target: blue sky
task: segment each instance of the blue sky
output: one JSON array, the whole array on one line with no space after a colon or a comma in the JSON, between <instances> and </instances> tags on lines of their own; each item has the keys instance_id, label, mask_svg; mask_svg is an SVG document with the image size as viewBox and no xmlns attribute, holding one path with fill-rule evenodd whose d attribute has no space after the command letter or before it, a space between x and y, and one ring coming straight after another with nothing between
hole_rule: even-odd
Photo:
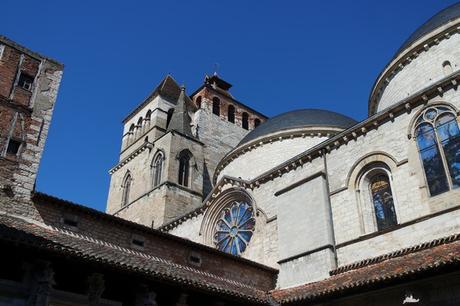
<instances>
[{"instance_id":1,"label":"blue sky","mask_svg":"<svg viewBox=\"0 0 460 306\"><path fill-rule=\"evenodd\" d=\"M178 82L185 84L189 94L200 85L206 73L212 73L216 62L219 66L219 75L234 85L232 92L237 99L269 116L299 108L323 108L343 113L359 120L366 118L368 95L377 76L406 38L420 25L435 13L455 2L446 0L326 1L121 1L29 1L3 0L0 26L2 34L34 50L65 63L64 75L37 181L37 190L101 210L105 209L109 180L108 170L117 162L121 139L122 127L121 121L157 84L166 74L171 73Z\"/></svg>"}]
</instances>

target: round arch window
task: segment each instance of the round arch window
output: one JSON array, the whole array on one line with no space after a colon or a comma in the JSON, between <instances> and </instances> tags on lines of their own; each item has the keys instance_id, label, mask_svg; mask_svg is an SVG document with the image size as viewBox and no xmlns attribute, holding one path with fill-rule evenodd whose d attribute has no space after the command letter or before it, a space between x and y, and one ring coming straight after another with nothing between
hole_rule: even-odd
<instances>
[{"instance_id":1,"label":"round arch window","mask_svg":"<svg viewBox=\"0 0 460 306\"><path fill-rule=\"evenodd\" d=\"M219 218L216 224L214 236L214 243L217 248L222 251L233 255L240 256L246 249L253 235L255 226L255 219L253 207L244 201L239 202L234 200L230 205L223 209Z\"/></svg>"}]
</instances>

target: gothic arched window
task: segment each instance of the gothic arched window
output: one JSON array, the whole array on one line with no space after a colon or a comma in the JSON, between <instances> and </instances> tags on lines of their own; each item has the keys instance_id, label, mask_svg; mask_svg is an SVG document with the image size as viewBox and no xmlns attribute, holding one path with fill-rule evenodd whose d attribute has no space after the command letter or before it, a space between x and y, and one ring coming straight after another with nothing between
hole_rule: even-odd
<instances>
[{"instance_id":1,"label":"gothic arched window","mask_svg":"<svg viewBox=\"0 0 460 306\"><path fill-rule=\"evenodd\" d=\"M449 108L444 106L435 106L425 109L417 119L415 125L415 135L421 160L429 190L431 196L437 195L460 186L460 132L455 112Z\"/></svg>"},{"instance_id":2,"label":"gothic arched window","mask_svg":"<svg viewBox=\"0 0 460 306\"><path fill-rule=\"evenodd\" d=\"M254 121L254 128L258 127L261 123L260 119L256 118Z\"/></svg>"},{"instance_id":3,"label":"gothic arched window","mask_svg":"<svg viewBox=\"0 0 460 306\"><path fill-rule=\"evenodd\" d=\"M235 121L235 107L233 105L229 105L228 107L228 111L227 116L229 122L234 123Z\"/></svg>"},{"instance_id":4,"label":"gothic arched window","mask_svg":"<svg viewBox=\"0 0 460 306\"><path fill-rule=\"evenodd\" d=\"M396 212L395 211L393 196L389 179L388 174L384 173L380 173L375 175L370 178L369 186L370 190L377 228L379 230L383 230L391 227L397 224Z\"/></svg>"},{"instance_id":5,"label":"gothic arched window","mask_svg":"<svg viewBox=\"0 0 460 306\"><path fill-rule=\"evenodd\" d=\"M242 118L242 127L247 130L249 127L249 117L248 113L244 112L243 111Z\"/></svg>"},{"instance_id":6,"label":"gothic arched window","mask_svg":"<svg viewBox=\"0 0 460 306\"><path fill-rule=\"evenodd\" d=\"M255 227L255 219L253 207L244 201L239 202L235 201L221 211L221 215L217 222L214 235L214 243L219 250L233 255L240 256L246 249L253 235Z\"/></svg>"},{"instance_id":7,"label":"gothic arched window","mask_svg":"<svg viewBox=\"0 0 460 306\"><path fill-rule=\"evenodd\" d=\"M181 185L187 187L189 186L190 168L190 160L192 156L190 152L187 150L183 150L179 155L179 164L178 183Z\"/></svg>"},{"instance_id":8,"label":"gothic arched window","mask_svg":"<svg viewBox=\"0 0 460 306\"><path fill-rule=\"evenodd\" d=\"M129 204L130 198L130 194L132 182L132 178L130 173L128 172L125 176L122 186L122 207L123 207Z\"/></svg>"},{"instance_id":9,"label":"gothic arched window","mask_svg":"<svg viewBox=\"0 0 460 306\"><path fill-rule=\"evenodd\" d=\"M201 107L202 97L200 96L198 96L196 100L196 105L199 110Z\"/></svg>"},{"instance_id":10,"label":"gothic arched window","mask_svg":"<svg viewBox=\"0 0 460 306\"><path fill-rule=\"evenodd\" d=\"M158 186L161 182L162 177L163 165L164 157L163 155L160 151L159 154L158 152L153 160L152 167L152 179L153 187L154 187Z\"/></svg>"},{"instance_id":11,"label":"gothic arched window","mask_svg":"<svg viewBox=\"0 0 460 306\"><path fill-rule=\"evenodd\" d=\"M216 97L214 97L213 100L213 106L212 111L213 109L213 114L218 115L216 116L220 116L220 99Z\"/></svg>"}]
</instances>

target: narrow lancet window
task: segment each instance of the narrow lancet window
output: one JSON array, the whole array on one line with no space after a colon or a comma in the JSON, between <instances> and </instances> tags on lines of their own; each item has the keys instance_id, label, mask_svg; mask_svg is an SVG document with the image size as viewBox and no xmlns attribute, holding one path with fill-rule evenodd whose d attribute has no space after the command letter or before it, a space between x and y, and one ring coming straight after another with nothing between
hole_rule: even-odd
<instances>
[{"instance_id":1,"label":"narrow lancet window","mask_svg":"<svg viewBox=\"0 0 460 306\"><path fill-rule=\"evenodd\" d=\"M182 151L179 156L179 164L178 183L181 185L187 187L189 186L190 164L191 154L187 151Z\"/></svg>"},{"instance_id":2,"label":"narrow lancet window","mask_svg":"<svg viewBox=\"0 0 460 306\"><path fill-rule=\"evenodd\" d=\"M122 207L123 207L129 204L130 198L130 194L132 182L132 178L130 174L128 172L123 182L122 189L123 190L122 195Z\"/></svg>"},{"instance_id":3,"label":"narrow lancet window","mask_svg":"<svg viewBox=\"0 0 460 306\"><path fill-rule=\"evenodd\" d=\"M227 113L228 120L229 122L234 123L235 121L235 107L233 105L229 105L228 108L228 115Z\"/></svg>"},{"instance_id":4,"label":"narrow lancet window","mask_svg":"<svg viewBox=\"0 0 460 306\"><path fill-rule=\"evenodd\" d=\"M154 159L153 162L153 187L160 185L162 176L163 164L163 155L162 153L158 153Z\"/></svg>"},{"instance_id":5,"label":"narrow lancet window","mask_svg":"<svg viewBox=\"0 0 460 306\"><path fill-rule=\"evenodd\" d=\"M249 117L248 113L244 112L242 115L242 125L243 129L246 129L246 131L249 127Z\"/></svg>"},{"instance_id":6,"label":"narrow lancet window","mask_svg":"<svg viewBox=\"0 0 460 306\"><path fill-rule=\"evenodd\" d=\"M220 116L220 102L219 98L215 97L213 99L213 114L218 115L216 116Z\"/></svg>"}]
</instances>

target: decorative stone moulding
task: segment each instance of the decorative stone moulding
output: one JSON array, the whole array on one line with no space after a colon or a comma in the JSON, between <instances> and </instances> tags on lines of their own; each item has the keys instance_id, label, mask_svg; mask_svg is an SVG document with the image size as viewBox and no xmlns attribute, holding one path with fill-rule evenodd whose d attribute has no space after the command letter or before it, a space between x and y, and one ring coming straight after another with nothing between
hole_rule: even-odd
<instances>
[{"instance_id":1,"label":"decorative stone moulding","mask_svg":"<svg viewBox=\"0 0 460 306\"><path fill-rule=\"evenodd\" d=\"M458 23L460 19L458 19L455 24L447 27L445 24L445 29L439 33L426 38L422 41L423 37L419 40L419 43L414 46L403 51L399 59L394 59L382 72L379 76L373 89L370 96L369 113L370 115L376 112L377 106L385 87L389 84L396 74L418 57L421 53L426 52L431 48L439 44L443 39L448 39L453 35L460 33L460 27ZM425 37L430 35L428 33Z\"/></svg>"},{"instance_id":2,"label":"decorative stone moulding","mask_svg":"<svg viewBox=\"0 0 460 306\"><path fill-rule=\"evenodd\" d=\"M277 134L265 137L261 139L256 139L249 143L237 148L230 152L221 160L216 168L216 171L214 175L213 181L216 182L218 175L226 166L239 157L250 151L251 151L265 144L271 144L275 142L280 142L286 139L303 138L308 137L306 136L315 137L332 136L336 135L342 131L342 129L332 127L330 128L324 128L318 131L314 127L314 132L310 132L308 133L304 130L298 130L286 132L282 135ZM313 129L310 127L306 127L306 129Z\"/></svg>"}]
</instances>

